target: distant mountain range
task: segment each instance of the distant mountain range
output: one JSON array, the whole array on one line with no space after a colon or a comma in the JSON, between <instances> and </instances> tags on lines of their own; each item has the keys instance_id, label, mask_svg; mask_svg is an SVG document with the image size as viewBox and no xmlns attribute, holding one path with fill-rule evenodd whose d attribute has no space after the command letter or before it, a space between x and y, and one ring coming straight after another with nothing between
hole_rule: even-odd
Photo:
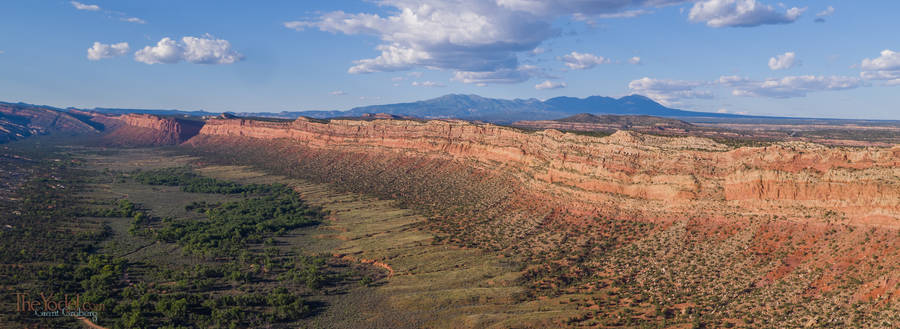
<instances>
[{"instance_id":1,"label":"distant mountain range","mask_svg":"<svg viewBox=\"0 0 900 329\"><path fill-rule=\"evenodd\" d=\"M315 118L358 117L366 114L379 113L402 116L410 116L426 119L453 118L501 123L509 123L522 120L549 120L558 119L581 113L628 115L647 115L669 117L740 118L748 116L729 114L686 111L666 107L644 96L634 95L617 98L594 96L585 98L557 97L543 101L536 99L515 99L511 100L481 97L477 95L450 94L440 97L421 101L359 107L344 111L337 110L329 111L299 111L232 113L238 116L257 117L272 117L293 119L302 116ZM107 113L142 113L162 115L191 115L195 116L216 115L221 113L201 111L123 109L107 108L96 108L95 111Z\"/></svg>"},{"instance_id":2,"label":"distant mountain range","mask_svg":"<svg viewBox=\"0 0 900 329\"><path fill-rule=\"evenodd\" d=\"M209 112L201 110L189 110L167 109L137 109L115 108L95 108L89 110L109 114L126 114L130 113L149 114L166 116L171 115L207 116L212 115L218 115L222 112ZM273 113L265 113L268 114L275 114Z\"/></svg>"},{"instance_id":3,"label":"distant mountain range","mask_svg":"<svg viewBox=\"0 0 900 329\"><path fill-rule=\"evenodd\" d=\"M315 118L324 118L346 116L359 116L366 113L383 113L418 117L427 119L438 118L454 118L504 123L522 120L549 120L558 119L581 113L629 115L647 115L669 117L715 117L732 118L745 116L729 114L685 111L666 107L644 96L633 95L617 98L594 96L585 98L559 97L541 101L537 99L518 99L510 100L489 98L473 95L450 94L437 98L415 102L359 107L346 111L314 111L292 112L290 113Z\"/></svg>"},{"instance_id":4,"label":"distant mountain range","mask_svg":"<svg viewBox=\"0 0 900 329\"><path fill-rule=\"evenodd\" d=\"M511 100L481 97L477 95L450 94L427 100L412 102L358 107L347 110L313 111L249 112L227 112L242 117L253 117L295 119L301 116L320 119L346 117L362 117L379 113L401 117L413 117L425 119L453 118L484 121L502 124L508 124L518 121L556 120L583 113L599 115L640 115L673 118L689 122L720 123L724 122L754 124L770 123L787 124L818 124L859 122L865 124L896 124L896 121L798 118L763 116L753 116L719 113L688 111L670 108L641 95L632 95L619 98L593 96L585 98L557 97L543 101L536 99L515 99ZM210 112L202 110L95 108L89 110L111 114L139 113L166 116L215 116L223 112ZM39 106L44 108L62 111L74 109L60 109L48 106ZM26 106L36 106L22 103L0 103L4 104Z\"/></svg>"}]
</instances>

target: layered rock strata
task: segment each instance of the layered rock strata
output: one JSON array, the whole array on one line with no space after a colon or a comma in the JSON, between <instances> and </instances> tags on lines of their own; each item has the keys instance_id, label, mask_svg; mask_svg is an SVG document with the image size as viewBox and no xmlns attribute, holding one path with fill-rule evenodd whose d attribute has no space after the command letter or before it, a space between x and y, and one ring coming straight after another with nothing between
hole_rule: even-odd
<instances>
[{"instance_id":1,"label":"layered rock strata","mask_svg":"<svg viewBox=\"0 0 900 329\"><path fill-rule=\"evenodd\" d=\"M747 147L734 149L707 139L695 137L660 137L623 131L601 138L562 133L554 130L527 132L505 127L456 121L429 121L379 120L373 121L333 120L327 123L301 119L291 122L268 122L240 119L211 119L199 132L198 137L237 137L294 143L306 148L450 160L490 173L509 174L535 195L553 201L555 207L574 218L607 215L647 218L722 217L771 214L804 222L826 212L840 214L834 217L848 223L872 223L889 224L900 219L900 148L838 148L798 142L780 143L765 147Z\"/></svg>"}]
</instances>

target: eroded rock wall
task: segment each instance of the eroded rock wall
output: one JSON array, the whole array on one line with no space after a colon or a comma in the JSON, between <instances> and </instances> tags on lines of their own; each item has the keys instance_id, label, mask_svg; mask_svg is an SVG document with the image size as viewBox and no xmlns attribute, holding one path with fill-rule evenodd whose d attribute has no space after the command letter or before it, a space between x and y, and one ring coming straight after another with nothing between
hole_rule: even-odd
<instances>
[{"instance_id":1,"label":"eroded rock wall","mask_svg":"<svg viewBox=\"0 0 900 329\"><path fill-rule=\"evenodd\" d=\"M335 120L325 123L301 119L291 122L269 122L240 119L211 119L199 132L199 136L244 137L259 140L287 142L308 148L351 153L387 154L448 160L485 171L512 176L524 187L575 219L593 216L622 216L655 219L697 217L711 218L768 214L803 221L818 218L822 212L837 212L846 223L869 223L874 218L900 220L900 148L841 148L794 142L734 149L707 139L695 137L660 137L623 131L601 138L562 133L554 130L528 132L506 127L457 121L437 121L378 120L372 121Z\"/></svg>"},{"instance_id":2,"label":"eroded rock wall","mask_svg":"<svg viewBox=\"0 0 900 329\"><path fill-rule=\"evenodd\" d=\"M109 125L111 132L104 137L108 143L131 146L148 146L177 145L198 134L203 126L203 121L143 114L128 114L116 116L109 116L95 113L92 120Z\"/></svg>"}]
</instances>

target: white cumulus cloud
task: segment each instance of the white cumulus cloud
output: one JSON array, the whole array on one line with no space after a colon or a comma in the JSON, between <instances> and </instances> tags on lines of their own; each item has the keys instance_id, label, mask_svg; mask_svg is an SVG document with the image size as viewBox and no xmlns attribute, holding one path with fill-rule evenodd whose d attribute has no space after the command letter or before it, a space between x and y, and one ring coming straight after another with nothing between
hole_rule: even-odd
<instances>
[{"instance_id":1,"label":"white cumulus cloud","mask_svg":"<svg viewBox=\"0 0 900 329\"><path fill-rule=\"evenodd\" d=\"M135 53L135 60L148 64L174 64L184 59L184 47L174 40L167 37L165 37L158 42L156 46L147 46Z\"/></svg>"},{"instance_id":2,"label":"white cumulus cloud","mask_svg":"<svg viewBox=\"0 0 900 329\"><path fill-rule=\"evenodd\" d=\"M868 71L885 71L900 70L900 53L887 49L881 52L879 57L872 59L867 58L862 61L861 68Z\"/></svg>"},{"instance_id":3,"label":"white cumulus cloud","mask_svg":"<svg viewBox=\"0 0 900 329\"><path fill-rule=\"evenodd\" d=\"M797 64L796 58L796 54L793 52L786 52L786 53L778 55L769 59L768 65L771 70L784 70L789 69L793 67Z\"/></svg>"},{"instance_id":4,"label":"white cumulus cloud","mask_svg":"<svg viewBox=\"0 0 900 329\"><path fill-rule=\"evenodd\" d=\"M148 64L173 64L182 61L198 64L231 64L244 59L244 56L231 48L231 44L226 40L220 39L216 39L208 35L202 38L192 37L183 37L180 42L167 37L160 40L156 46L147 46L135 53L135 60L141 62Z\"/></svg>"},{"instance_id":5,"label":"white cumulus cloud","mask_svg":"<svg viewBox=\"0 0 900 329\"><path fill-rule=\"evenodd\" d=\"M634 56L636 57L631 57L628 61L628 63L635 65L639 65L642 64L642 60L640 57Z\"/></svg>"},{"instance_id":6,"label":"white cumulus cloud","mask_svg":"<svg viewBox=\"0 0 900 329\"><path fill-rule=\"evenodd\" d=\"M93 11L99 11L100 7L97 5L89 4L85 4L80 2L74 1L70 1L71 5L78 10Z\"/></svg>"},{"instance_id":7,"label":"white cumulus cloud","mask_svg":"<svg viewBox=\"0 0 900 329\"><path fill-rule=\"evenodd\" d=\"M555 89L566 88L567 84L564 82L555 82L548 80L546 80L541 83L535 85L534 88L538 90L544 90Z\"/></svg>"},{"instance_id":8,"label":"white cumulus cloud","mask_svg":"<svg viewBox=\"0 0 900 329\"><path fill-rule=\"evenodd\" d=\"M670 105L682 99L697 99L695 98L706 99L713 98L713 94L709 91L705 90L696 90L696 88L708 85L704 82L678 80L658 79L646 77L629 82L628 86L631 91L651 98L665 105Z\"/></svg>"},{"instance_id":9,"label":"white cumulus cloud","mask_svg":"<svg viewBox=\"0 0 900 329\"><path fill-rule=\"evenodd\" d=\"M353 63L357 64L347 70L352 74L381 72L384 71L396 71L409 69L415 66L413 63L426 62L431 59L431 54L427 52L417 50L413 48L409 48L403 47L398 44L380 45L376 48L381 51L381 55L375 58L358 60Z\"/></svg>"},{"instance_id":10,"label":"white cumulus cloud","mask_svg":"<svg viewBox=\"0 0 900 329\"><path fill-rule=\"evenodd\" d=\"M337 90L335 91L331 91L329 94L333 96L343 96L348 94L345 91L341 90Z\"/></svg>"},{"instance_id":11,"label":"white cumulus cloud","mask_svg":"<svg viewBox=\"0 0 900 329\"><path fill-rule=\"evenodd\" d=\"M762 81L757 81L746 78L734 76L723 76L717 82L734 88L732 94L738 96L745 96L779 98L786 98L803 97L812 92L843 90L854 89L865 85L860 78L839 76L817 76L807 75L805 76L792 76L784 77L779 79L773 78Z\"/></svg>"},{"instance_id":12,"label":"white cumulus cloud","mask_svg":"<svg viewBox=\"0 0 900 329\"><path fill-rule=\"evenodd\" d=\"M227 40L219 39L214 39L208 36L206 38L188 37L183 37L182 40L185 46L185 51L184 56L185 60L192 63L207 64L231 64L243 59L243 56L232 49L230 44Z\"/></svg>"},{"instance_id":13,"label":"white cumulus cloud","mask_svg":"<svg viewBox=\"0 0 900 329\"><path fill-rule=\"evenodd\" d=\"M454 73L453 80L465 83L474 84L481 86L489 84L505 84L520 83L526 81L535 76L546 76L537 67L529 65L524 65L520 67L508 69L505 68L492 71L474 72L458 71Z\"/></svg>"},{"instance_id":14,"label":"white cumulus cloud","mask_svg":"<svg viewBox=\"0 0 900 329\"><path fill-rule=\"evenodd\" d=\"M543 42L560 34L560 28L553 26L554 19L565 16L591 17L632 16L643 13L640 9L689 2L687 0L417 0L378 0L378 4L388 9L387 14L355 13L336 11L319 14L313 19L283 22L283 27L300 31L311 29L350 35L372 35L382 40L377 48L379 55L355 61L347 71L352 74L409 70L423 68L452 71L456 80L477 84L522 82L534 77L527 74L535 72L519 62L519 54L528 56L543 52L537 47Z\"/></svg>"},{"instance_id":15,"label":"white cumulus cloud","mask_svg":"<svg viewBox=\"0 0 900 329\"><path fill-rule=\"evenodd\" d=\"M883 50L877 58L871 59L867 58L863 60L860 66L862 70L860 74L861 78L868 80L886 80L886 85L900 85L900 53L889 50Z\"/></svg>"},{"instance_id":16,"label":"white cumulus cloud","mask_svg":"<svg viewBox=\"0 0 900 329\"><path fill-rule=\"evenodd\" d=\"M127 54L130 48L128 42L123 42L112 44L105 44L98 42L94 42L93 46L87 50L87 58L93 61L120 56Z\"/></svg>"},{"instance_id":17,"label":"white cumulus cloud","mask_svg":"<svg viewBox=\"0 0 900 329\"><path fill-rule=\"evenodd\" d=\"M420 67L452 70L458 72L481 73L516 69L519 65L515 52L532 51L544 40L556 35L556 31L546 22L529 15L499 9L497 5L486 1L467 0L447 1L416 1L388 0L381 3L398 9L395 14L383 17L375 14L351 14L339 11L324 14L314 21L297 21L284 23L285 27L300 30L307 28L316 28L322 31L352 35L362 34L378 36L383 42L375 48L380 51L380 55L374 58L357 60L352 67L348 69L348 73L364 73L407 70Z\"/></svg>"},{"instance_id":18,"label":"white cumulus cloud","mask_svg":"<svg viewBox=\"0 0 900 329\"><path fill-rule=\"evenodd\" d=\"M610 60L603 57L588 53L579 53L574 51L557 59L561 60L569 69L576 70L583 70L592 68L600 64L605 64L610 62Z\"/></svg>"},{"instance_id":19,"label":"white cumulus cloud","mask_svg":"<svg viewBox=\"0 0 900 329\"><path fill-rule=\"evenodd\" d=\"M750 27L769 24L785 24L795 22L807 8L799 8L795 7L788 9L783 13L776 11L771 5L767 5L760 3L755 0L704 0L694 4L689 13L689 20L693 22L704 23L708 26L717 28L722 27Z\"/></svg>"}]
</instances>

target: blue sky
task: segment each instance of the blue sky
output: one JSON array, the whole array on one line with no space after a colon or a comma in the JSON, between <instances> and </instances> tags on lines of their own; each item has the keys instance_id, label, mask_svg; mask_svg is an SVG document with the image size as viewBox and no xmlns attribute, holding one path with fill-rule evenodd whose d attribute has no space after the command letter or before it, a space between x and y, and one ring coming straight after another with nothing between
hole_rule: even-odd
<instances>
[{"instance_id":1,"label":"blue sky","mask_svg":"<svg viewBox=\"0 0 900 329\"><path fill-rule=\"evenodd\" d=\"M545 99L557 96L622 96L638 92L676 108L700 111L814 117L900 119L900 22L895 18L900 1L810 1L726 0L519 0L243 1L0 1L0 31L0 99L58 106L198 109L241 112L348 109L355 106L419 100L451 93L472 93L488 97Z\"/></svg>"}]
</instances>

